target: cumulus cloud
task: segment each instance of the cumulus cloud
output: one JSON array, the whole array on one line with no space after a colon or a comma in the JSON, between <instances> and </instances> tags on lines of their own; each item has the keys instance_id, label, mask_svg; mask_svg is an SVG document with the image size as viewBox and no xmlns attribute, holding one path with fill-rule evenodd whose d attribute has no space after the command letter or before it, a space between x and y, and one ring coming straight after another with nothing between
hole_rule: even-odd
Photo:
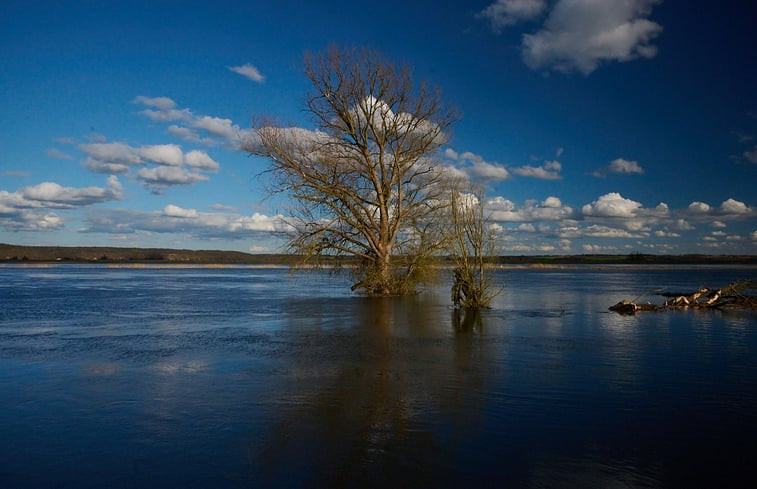
<instances>
[{"instance_id":1,"label":"cumulus cloud","mask_svg":"<svg viewBox=\"0 0 757 489\"><path fill-rule=\"evenodd\" d=\"M129 172L129 166L121 163L111 163L105 162L92 158L87 158L81 163L88 169L96 173L100 173L112 175L119 174L123 174Z\"/></svg>"},{"instance_id":2,"label":"cumulus cloud","mask_svg":"<svg viewBox=\"0 0 757 489\"><path fill-rule=\"evenodd\" d=\"M170 203L160 211L149 212L123 209L99 209L91 213L87 219L88 226L81 232L96 232L120 235L140 232L161 233L185 233L196 238L209 239L215 238L234 239L243 239L287 231L288 227L282 215L269 216L259 213L244 215L233 213L211 212L200 212L195 209L187 209Z\"/></svg>"},{"instance_id":3,"label":"cumulus cloud","mask_svg":"<svg viewBox=\"0 0 757 489\"><path fill-rule=\"evenodd\" d=\"M707 213L711 210L711 206L705 202L694 201L689 204L688 208L691 212L698 213Z\"/></svg>"},{"instance_id":4,"label":"cumulus cloud","mask_svg":"<svg viewBox=\"0 0 757 489\"><path fill-rule=\"evenodd\" d=\"M172 166L180 166L184 160L184 156L180 147L174 144L164 144L160 145L144 146L138 149L138 153L145 159L157 164Z\"/></svg>"},{"instance_id":5,"label":"cumulus cloud","mask_svg":"<svg viewBox=\"0 0 757 489\"><path fill-rule=\"evenodd\" d=\"M39 212L26 210L21 210L13 214L4 214L0 211L0 227L12 231L51 231L61 229L65 227L63 219L54 213Z\"/></svg>"},{"instance_id":6,"label":"cumulus cloud","mask_svg":"<svg viewBox=\"0 0 757 489\"><path fill-rule=\"evenodd\" d=\"M467 170L469 175L475 179L488 181L499 180L506 180L509 176L509 172L503 166L482 161L480 162L474 162L472 166Z\"/></svg>"},{"instance_id":7,"label":"cumulus cloud","mask_svg":"<svg viewBox=\"0 0 757 489\"><path fill-rule=\"evenodd\" d=\"M186 185L201 181L205 181L209 179L197 171L217 171L220 165L205 152L198 150L192 150L185 154L180 146L172 144L149 145L138 147L133 147L121 142L108 143L86 144L80 145L80 149L88 156L82 163L85 167L94 172L110 174L124 174L129 172L130 167L151 164L159 165L159 168L143 168L137 172L137 178L143 181L145 185L154 191L158 191L170 185Z\"/></svg>"},{"instance_id":8,"label":"cumulus cloud","mask_svg":"<svg viewBox=\"0 0 757 489\"><path fill-rule=\"evenodd\" d=\"M574 210L571 207L562 205L560 199L553 197L549 197L540 203L533 201L526 201L523 207L518 208L515 203L503 197L498 197L486 201L485 207L490 216L491 220L501 222L523 222L554 221L571 218L574 214Z\"/></svg>"},{"instance_id":9,"label":"cumulus cloud","mask_svg":"<svg viewBox=\"0 0 757 489\"><path fill-rule=\"evenodd\" d=\"M203 116L198 118L192 123L193 127L205 130L209 133L227 139L237 136L239 130L238 126L232 124L232 120L223 118L207 116Z\"/></svg>"},{"instance_id":10,"label":"cumulus cloud","mask_svg":"<svg viewBox=\"0 0 757 489\"><path fill-rule=\"evenodd\" d=\"M536 228L530 223L521 223L517 228L518 231L532 233L536 232Z\"/></svg>"},{"instance_id":11,"label":"cumulus cloud","mask_svg":"<svg viewBox=\"0 0 757 489\"><path fill-rule=\"evenodd\" d=\"M167 129L168 133L178 138L188 142L197 143L207 146L213 146L217 144L216 139L201 137L198 131L194 129L176 125L170 125Z\"/></svg>"},{"instance_id":12,"label":"cumulus cloud","mask_svg":"<svg viewBox=\"0 0 757 489\"><path fill-rule=\"evenodd\" d=\"M560 161L547 161L542 165L538 167L527 165L520 167L513 168L512 172L520 176L549 180L558 180L563 178L559 173L562 167Z\"/></svg>"},{"instance_id":13,"label":"cumulus cloud","mask_svg":"<svg viewBox=\"0 0 757 489\"><path fill-rule=\"evenodd\" d=\"M183 159L188 166L204 170L215 171L219 169L220 165L209 156L206 152L198 150L194 150L187 153Z\"/></svg>"},{"instance_id":14,"label":"cumulus cloud","mask_svg":"<svg viewBox=\"0 0 757 489\"><path fill-rule=\"evenodd\" d=\"M121 142L115 142L111 143L102 143L80 144L78 148L93 160L106 163L112 163L122 165L142 165L143 161L138 149Z\"/></svg>"},{"instance_id":15,"label":"cumulus cloud","mask_svg":"<svg viewBox=\"0 0 757 489\"><path fill-rule=\"evenodd\" d=\"M552 69L564 72L578 71L587 76L603 62L612 61L624 62L642 57L653 58L658 50L651 43L662 31L662 26L648 19L653 6L660 0L558 0L550 12L546 22L538 32L524 35L522 42L522 55L526 64L533 69Z\"/></svg>"},{"instance_id":16,"label":"cumulus cloud","mask_svg":"<svg viewBox=\"0 0 757 489\"><path fill-rule=\"evenodd\" d=\"M608 166L599 169L592 173L592 175L599 178L603 178L609 174L643 174L644 172L643 168L639 165L637 161L631 161L621 158L617 158L611 162Z\"/></svg>"},{"instance_id":17,"label":"cumulus cloud","mask_svg":"<svg viewBox=\"0 0 757 489\"><path fill-rule=\"evenodd\" d=\"M682 231L688 231L693 230L696 228L689 223L689 222L682 218L680 218L675 220L671 223L671 227L672 227L677 230Z\"/></svg>"},{"instance_id":18,"label":"cumulus cloud","mask_svg":"<svg viewBox=\"0 0 757 489\"><path fill-rule=\"evenodd\" d=\"M567 226L559 228L557 233L560 238L577 238L582 237L605 238L645 238L646 234L635 234L626 230L597 224L593 224L585 227L573 226Z\"/></svg>"},{"instance_id":19,"label":"cumulus cloud","mask_svg":"<svg viewBox=\"0 0 757 489\"><path fill-rule=\"evenodd\" d=\"M156 97L152 98L144 96L137 96L132 102L136 104L142 105L149 108L143 109L140 113L148 117L153 121L158 122L165 122L179 120L185 121L191 119L192 115L188 109L177 109L176 104L173 100L167 97Z\"/></svg>"},{"instance_id":20,"label":"cumulus cloud","mask_svg":"<svg viewBox=\"0 0 757 489\"><path fill-rule=\"evenodd\" d=\"M542 207L551 208L560 208L562 207L562 203L560 199L556 197L552 196L548 196L544 201L542 201L541 205Z\"/></svg>"},{"instance_id":21,"label":"cumulus cloud","mask_svg":"<svg viewBox=\"0 0 757 489\"><path fill-rule=\"evenodd\" d=\"M752 209L742 202L737 201L731 198L729 198L720 205L720 211L725 214L734 215L745 215L751 213Z\"/></svg>"},{"instance_id":22,"label":"cumulus cloud","mask_svg":"<svg viewBox=\"0 0 757 489\"><path fill-rule=\"evenodd\" d=\"M107 187L87 187L81 188L65 187L53 182L43 182L37 185L20 189L17 193L29 207L60 208L64 209L95 204L115 200L120 200L122 193L122 186L116 176L110 176L107 182Z\"/></svg>"},{"instance_id":23,"label":"cumulus cloud","mask_svg":"<svg viewBox=\"0 0 757 489\"><path fill-rule=\"evenodd\" d=\"M624 198L618 193L613 192L602 196L593 202L583 206L582 211L585 216L608 217L634 217L637 210L643 207L641 203L628 199Z\"/></svg>"},{"instance_id":24,"label":"cumulus cloud","mask_svg":"<svg viewBox=\"0 0 757 489\"><path fill-rule=\"evenodd\" d=\"M488 20L495 31L500 32L503 27L512 25L524 20L528 20L535 19L543 13L546 7L546 0L497 0L479 13L479 16Z\"/></svg>"},{"instance_id":25,"label":"cumulus cloud","mask_svg":"<svg viewBox=\"0 0 757 489\"><path fill-rule=\"evenodd\" d=\"M163 215L170 217L191 218L197 217L198 215L197 211L193 209L185 209L175 205L170 204L165 207L163 211Z\"/></svg>"},{"instance_id":26,"label":"cumulus cloud","mask_svg":"<svg viewBox=\"0 0 757 489\"><path fill-rule=\"evenodd\" d=\"M167 110L172 109L176 107L176 103L171 99L167 97L156 97L152 98L144 96L138 96L131 102L138 104L150 107L154 107L163 110Z\"/></svg>"},{"instance_id":27,"label":"cumulus cloud","mask_svg":"<svg viewBox=\"0 0 757 489\"><path fill-rule=\"evenodd\" d=\"M208 177L196 172L180 167L159 166L154 168L143 168L137 174L137 178L143 181L146 187L150 189L155 193L160 193L165 187L176 185L189 185L203 181L209 181Z\"/></svg>"},{"instance_id":28,"label":"cumulus cloud","mask_svg":"<svg viewBox=\"0 0 757 489\"><path fill-rule=\"evenodd\" d=\"M458 163L459 166L450 165L445 171L452 175L480 181L496 181L508 179L510 175L507 169L502 165L498 163L485 161L483 157L471 152L467 152L459 153L450 148L446 148L443 155L448 159Z\"/></svg>"},{"instance_id":29,"label":"cumulus cloud","mask_svg":"<svg viewBox=\"0 0 757 489\"><path fill-rule=\"evenodd\" d=\"M255 82L260 83L264 82L265 78L256 67L248 63L240 66L228 67L229 70L241 75Z\"/></svg>"},{"instance_id":30,"label":"cumulus cloud","mask_svg":"<svg viewBox=\"0 0 757 489\"><path fill-rule=\"evenodd\" d=\"M16 231L21 230L43 231L63 228L63 219L56 214L48 211L48 209L73 209L121 199L123 188L117 177L112 176L108 178L106 187L89 187L77 188L63 186L55 182L43 182L33 186L25 187L14 192L0 190L0 227Z\"/></svg>"},{"instance_id":31,"label":"cumulus cloud","mask_svg":"<svg viewBox=\"0 0 757 489\"><path fill-rule=\"evenodd\" d=\"M658 237L679 238L681 235L678 233L662 230L659 230L655 231L654 235Z\"/></svg>"}]
</instances>

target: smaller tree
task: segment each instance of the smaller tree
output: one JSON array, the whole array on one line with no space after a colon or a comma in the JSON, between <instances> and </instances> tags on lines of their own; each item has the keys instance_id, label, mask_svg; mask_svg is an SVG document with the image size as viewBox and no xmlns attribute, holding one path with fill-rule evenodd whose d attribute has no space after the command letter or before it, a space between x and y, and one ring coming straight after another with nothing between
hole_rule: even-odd
<instances>
[{"instance_id":1,"label":"smaller tree","mask_svg":"<svg viewBox=\"0 0 757 489\"><path fill-rule=\"evenodd\" d=\"M473 308L489 307L492 299L500 292L492 286L487 260L497 254L496 238L489 219L485 214L482 187L458 182L451 186L450 195L449 217L450 225L449 238L450 256L454 264L454 281L451 294L454 307Z\"/></svg>"}]
</instances>

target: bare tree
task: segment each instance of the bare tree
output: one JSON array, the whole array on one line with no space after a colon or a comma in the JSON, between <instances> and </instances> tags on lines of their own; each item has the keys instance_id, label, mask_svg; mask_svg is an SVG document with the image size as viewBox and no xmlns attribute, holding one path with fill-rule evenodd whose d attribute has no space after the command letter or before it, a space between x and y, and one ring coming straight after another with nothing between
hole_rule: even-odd
<instances>
[{"instance_id":1,"label":"bare tree","mask_svg":"<svg viewBox=\"0 0 757 489\"><path fill-rule=\"evenodd\" d=\"M306 100L305 108L312 116L316 126L315 130L260 124L256 131L259 140L247 150L271 159L274 191L287 193L297 204L292 214L289 250L307 260L322 256L349 256L358 258L357 281L352 290L360 288L372 294L402 294L411 292L423 276L425 260L442 249L444 236L439 230L439 216L448 204L444 194L443 175L434 159L455 119L454 113L443 106L439 91L422 84L414 86L408 67L397 67L374 51L331 47L326 52L306 57L306 74L314 88Z\"/></svg>"},{"instance_id":2,"label":"bare tree","mask_svg":"<svg viewBox=\"0 0 757 489\"><path fill-rule=\"evenodd\" d=\"M453 303L456 307L471 308L488 307L492 299L500 292L494 288L488 270L487 261L497 253L496 238L488 218L485 214L482 188L468 183L458 182L450 187L449 223L448 242L450 256L454 264L454 280L451 294Z\"/></svg>"}]
</instances>

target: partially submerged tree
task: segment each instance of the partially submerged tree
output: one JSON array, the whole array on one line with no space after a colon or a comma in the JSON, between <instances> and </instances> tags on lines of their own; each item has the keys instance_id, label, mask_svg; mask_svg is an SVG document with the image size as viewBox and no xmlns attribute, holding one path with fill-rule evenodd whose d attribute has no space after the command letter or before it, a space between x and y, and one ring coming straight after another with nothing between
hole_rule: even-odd
<instances>
[{"instance_id":1,"label":"partially submerged tree","mask_svg":"<svg viewBox=\"0 0 757 489\"><path fill-rule=\"evenodd\" d=\"M484 209L483 190L480 186L459 183L450 187L449 224L448 239L449 253L454 265L454 280L451 294L453 303L456 307L471 308L488 307L492 299L500 292L494 288L488 270L487 260L496 255L496 238Z\"/></svg>"},{"instance_id":2,"label":"partially submerged tree","mask_svg":"<svg viewBox=\"0 0 757 489\"><path fill-rule=\"evenodd\" d=\"M446 134L456 116L442 104L439 91L422 84L414 86L408 67L397 67L374 51L333 48L306 58L306 74L314 87L306 102L306 109L314 118L316 130L260 124L256 131L259 140L247 147L248 151L271 159L273 191L287 193L296 204L292 217L289 250L307 260L323 256L349 256L358 258L357 281L352 290L360 288L371 294L402 294L411 292L423 277L427 259L442 249L445 237L440 231L439 220L446 207L444 176L434 158L446 138Z\"/></svg>"}]
</instances>

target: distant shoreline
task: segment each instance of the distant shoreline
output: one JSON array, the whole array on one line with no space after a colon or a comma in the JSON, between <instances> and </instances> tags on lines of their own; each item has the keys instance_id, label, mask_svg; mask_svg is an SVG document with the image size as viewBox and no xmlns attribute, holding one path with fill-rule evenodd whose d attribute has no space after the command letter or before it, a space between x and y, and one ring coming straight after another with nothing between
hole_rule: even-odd
<instances>
[{"instance_id":1,"label":"distant shoreline","mask_svg":"<svg viewBox=\"0 0 757 489\"><path fill-rule=\"evenodd\" d=\"M13 245L0 243L0 263L10 264L65 263L96 263L124 267L130 265L134 267L187 266L223 267L232 265L281 266L298 265L299 256L284 254L252 254L235 251L170 249L160 248L74 247ZM507 255L490 258L490 264L499 268L561 269L573 265L579 265L585 269L587 265L603 266L622 265L626 266L673 265L679 268L684 265L737 266L757 266L757 255L713 255L697 254L675 255L653 255L632 253L620 255ZM322 259L322 266L336 266L337 260L326 257ZM448 265L448 260L440 256L439 266ZM355 261L348 258L340 262L347 265Z\"/></svg>"}]
</instances>

